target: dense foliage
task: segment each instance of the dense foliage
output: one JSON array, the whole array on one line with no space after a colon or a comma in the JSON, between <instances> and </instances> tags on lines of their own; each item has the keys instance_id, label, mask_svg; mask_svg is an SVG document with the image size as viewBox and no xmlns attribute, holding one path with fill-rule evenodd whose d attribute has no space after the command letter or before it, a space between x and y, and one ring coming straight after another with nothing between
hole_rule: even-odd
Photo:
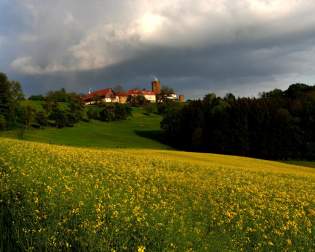
<instances>
[{"instance_id":1,"label":"dense foliage","mask_svg":"<svg viewBox=\"0 0 315 252\"><path fill-rule=\"evenodd\" d=\"M134 107L137 107L144 106L150 103L150 101L149 101L142 95L135 96L129 95L127 99L127 103Z\"/></svg>"},{"instance_id":2,"label":"dense foliage","mask_svg":"<svg viewBox=\"0 0 315 252\"><path fill-rule=\"evenodd\" d=\"M0 130L19 128L24 129L32 127L37 128L48 126L53 126L59 128L72 126L84 118L84 105L79 94L74 93L68 93L63 89L55 91L50 91L46 96L38 95L30 96L29 100L25 100L20 84L15 81L10 81L5 74L0 73Z\"/></svg>"},{"instance_id":3,"label":"dense foliage","mask_svg":"<svg viewBox=\"0 0 315 252\"><path fill-rule=\"evenodd\" d=\"M127 117L131 115L131 108L127 105L126 104L112 103L107 104L105 103L101 103L103 104L99 104L96 106L90 106L87 111L87 115L89 119L93 119L107 122L114 121L123 120L127 119Z\"/></svg>"},{"instance_id":4,"label":"dense foliage","mask_svg":"<svg viewBox=\"0 0 315 252\"><path fill-rule=\"evenodd\" d=\"M7 76L3 73L0 72L0 130L9 128L13 127L17 125L17 111L19 107L20 103L20 101L24 99L23 92L22 94L20 83L18 82L9 80Z\"/></svg>"},{"instance_id":5,"label":"dense foliage","mask_svg":"<svg viewBox=\"0 0 315 252\"><path fill-rule=\"evenodd\" d=\"M162 86L159 95L158 93L156 98L158 103L164 103L169 101L168 97L173 94L175 93L174 89L171 88L167 86Z\"/></svg>"},{"instance_id":6,"label":"dense foliage","mask_svg":"<svg viewBox=\"0 0 315 252\"><path fill-rule=\"evenodd\" d=\"M165 133L167 138L173 145L188 150L230 154L250 156L269 159L315 159L315 86L310 86L303 84L293 84L286 91L276 90L270 92L262 93L259 98L236 98L230 93L223 98L217 97L213 94L206 95L203 100L198 100L192 101L180 109L170 109L165 111L161 126Z\"/></svg>"}]
</instances>

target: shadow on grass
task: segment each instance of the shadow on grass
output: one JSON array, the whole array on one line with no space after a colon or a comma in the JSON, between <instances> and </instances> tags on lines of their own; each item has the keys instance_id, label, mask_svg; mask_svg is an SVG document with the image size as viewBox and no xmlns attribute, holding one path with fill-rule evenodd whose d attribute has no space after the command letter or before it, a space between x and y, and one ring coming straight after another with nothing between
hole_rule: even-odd
<instances>
[{"instance_id":1,"label":"shadow on grass","mask_svg":"<svg viewBox=\"0 0 315 252\"><path fill-rule=\"evenodd\" d=\"M162 144L167 145L171 148L172 148L166 140L166 139L162 133L162 131L158 130L134 130L135 134L141 137L147 138L152 140L160 142Z\"/></svg>"},{"instance_id":2,"label":"shadow on grass","mask_svg":"<svg viewBox=\"0 0 315 252\"><path fill-rule=\"evenodd\" d=\"M315 168L315 161L304 161L294 160L291 160L287 161L279 161L283 163L296 165L301 166L312 168Z\"/></svg>"}]
</instances>

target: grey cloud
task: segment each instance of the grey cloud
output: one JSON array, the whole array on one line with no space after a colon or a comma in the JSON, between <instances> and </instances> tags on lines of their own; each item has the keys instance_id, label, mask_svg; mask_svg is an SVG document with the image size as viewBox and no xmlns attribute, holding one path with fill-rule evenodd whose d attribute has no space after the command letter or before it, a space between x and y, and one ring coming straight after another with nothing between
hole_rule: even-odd
<instances>
[{"instance_id":1,"label":"grey cloud","mask_svg":"<svg viewBox=\"0 0 315 252\"><path fill-rule=\"evenodd\" d=\"M0 66L14 78L21 80L26 93L37 93L62 87L82 92L92 88L121 84L128 88L134 86L148 86L152 75L157 75L162 81L188 96L193 97L201 96L206 92L214 91L221 94L232 91L240 95L252 95L262 90L279 87L283 88L290 84L290 80L313 80L315 48L315 18L313 14L315 3L311 1L275 0L266 5L257 0L222 1L202 0L147 1L141 0L129 1L60 1L28 0L24 2L0 0L0 8L7 9L7 13L0 17L0 38L11 43L0 43L0 50L3 56L0 60ZM151 22L152 29L146 26L142 21Z\"/></svg>"}]
</instances>

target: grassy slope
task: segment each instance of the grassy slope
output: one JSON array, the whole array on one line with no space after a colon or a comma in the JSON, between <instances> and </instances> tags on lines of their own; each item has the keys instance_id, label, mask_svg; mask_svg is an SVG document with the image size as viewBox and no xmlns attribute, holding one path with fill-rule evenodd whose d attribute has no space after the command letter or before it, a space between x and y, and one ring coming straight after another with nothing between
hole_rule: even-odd
<instances>
[{"instance_id":1,"label":"grassy slope","mask_svg":"<svg viewBox=\"0 0 315 252\"><path fill-rule=\"evenodd\" d=\"M75 250L120 251L135 251L144 246L147 251L197 251L252 250L277 251L284 250L311 251L315 243L315 170L282 163L230 156L181 152L169 150L134 150L74 148L4 139L0 145L1 189L0 198L16 225L1 223L0 227L7 230L0 233L15 234L17 244L11 243L14 248L23 245L25 249L33 246L33 250L57 249L64 250L71 245Z\"/></svg>"},{"instance_id":2,"label":"grassy slope","mask_svg":"<svg viewBox=\"0 0 315 252\"><path fill-rule=\"evenodd\" d=\"M112 148L132 148L165 149L170 149L170 147L160 142L157 138L160 128L160 123L161 117L155 114L145 115L143 108L133 108L133 117L132 117L125 121L114 122L106 123L98 121L92 121L88 123L81 122L72 128L65 128L61 129L51 128L47 128L43 130L28 130L25 135L24 139L30 141L72 146L81 147ZM39 111L43 110L41 101L30 101L26 100L22 102L22 104L32 106ZM315 162L299 161L287 161L286 163L315 168ZM18 135L16 131L6 132L0 132L0 136L10 138L16 139ZM60 107L65 107L65 104L60 103Z\"/></svg>"},{"instance_id":3,"label":"grassy slope","mask_svg":"<svg viewBox=\"0 0 315 252\"><path fill-rule=\"evenodd\" d=\"M315 168L315 160L314 162L310 161L288 161L285 163L301 166L310 167Z\"/></svg>"},{"instance_id":4,"label":"grassy slope","mask_svg":"<svg viewBox=\"0 0 315 252\"><path fill-rule=\"evenodd\" d=\"M161 117L155 114L145 115L143 109L139 108L133 108L133 116L124 121L112 122L108 123L96 121L92 121L88 123L80 122L82 123L77 124L72 128L62 128L64 129L49 128L42 130L31 130L27 131L24 138L25 140L63 145L80 146L85 147L118 148L139 148L162 149L170 148L156 140L141 136L142 135L151 135L157 133L159 130ZM16 138L16 132L9 132L1 134L3 136L12 138Z\"/></svg>"}]
</instances>

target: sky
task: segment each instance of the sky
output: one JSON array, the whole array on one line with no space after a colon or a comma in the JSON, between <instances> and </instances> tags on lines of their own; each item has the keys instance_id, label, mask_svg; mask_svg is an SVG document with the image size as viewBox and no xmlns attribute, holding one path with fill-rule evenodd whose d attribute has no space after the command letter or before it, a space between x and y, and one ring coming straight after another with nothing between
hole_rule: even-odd
<instances>
[{"instance_id":1,"label":"sky","mask_svg":"<svg viewBox=\"0 0 315 252\"><path fill-rule=\"evenodd\" d=\"M4 72L12 79L20 81L26 94L38 94L62 88L83 93L93 90L121 85L125 89L137 87L150 89L150 83L155 77L159 78L162 84L171 87L188 98L200 98L211 91L220 95L231 92L239 96L253 96L262 91L267 91L275 88L286 89L290 84L300 82L315 85L315 0L88 0L0 0L0 72Z\"/></svg>"}]
</instances>

